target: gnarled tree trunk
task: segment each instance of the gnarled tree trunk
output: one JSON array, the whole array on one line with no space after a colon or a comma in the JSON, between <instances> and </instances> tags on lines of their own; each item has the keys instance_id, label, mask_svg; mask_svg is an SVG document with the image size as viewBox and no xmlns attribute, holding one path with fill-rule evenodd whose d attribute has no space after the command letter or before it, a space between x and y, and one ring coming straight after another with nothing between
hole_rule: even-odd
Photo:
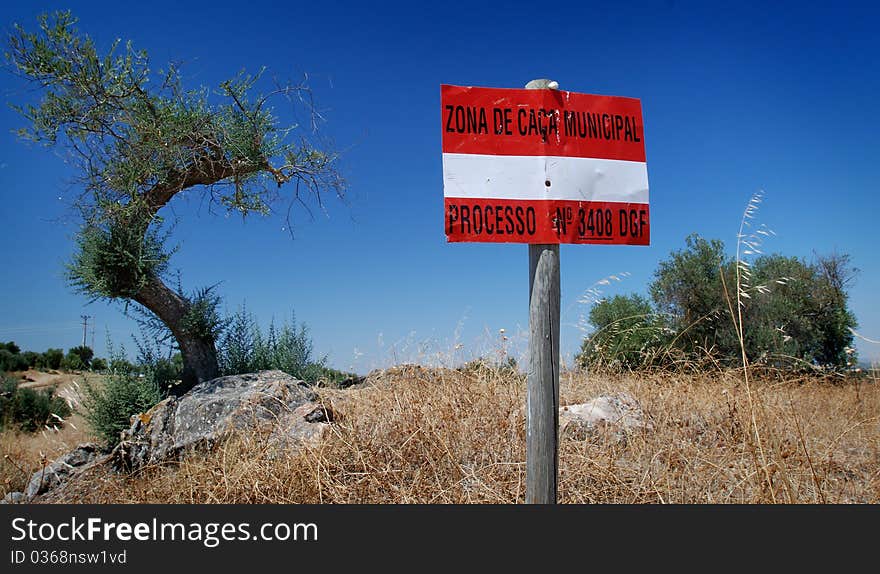
<instances>
[{"instance_id":1,"label":"gnarled tree trunk","mask_svg":"<svg viewBox=\"0 0 880 574\"><path fill-rule=\"evenodd\" d=\"M219 373L217 354L213 337L188 333L185 327L185 318L192 304L168 287L156 276L149 278L142 288L135 294L134 299L153 313L168 326L179 345L184 367L181 384L171 389L171 393L178 396L182 395L198 383L218 377Z\"/></svg>"}]
</instances>

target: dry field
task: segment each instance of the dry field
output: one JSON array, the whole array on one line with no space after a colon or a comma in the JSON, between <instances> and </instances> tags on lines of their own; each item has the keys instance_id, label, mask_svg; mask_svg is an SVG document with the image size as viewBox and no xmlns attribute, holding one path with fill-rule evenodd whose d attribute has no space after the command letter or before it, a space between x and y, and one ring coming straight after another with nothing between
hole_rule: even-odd
<instances>
[{"instance_id":1,"label":"dry field","mask_svg":"<svg viewBox=\"0 0 880 574\"><path fill-rule=\"evenodd\" d=\"M11 491L23 491L32 473L40 469L45 462L49 462L72 449L78 444L91 440L86 424L81 415L74 413L63 427L45 428L36 433L25 433L14 431L0 431L0 490L4 493ZM24 380L19 386L37 390L54 386L60 396L76 398L78 394L76 385L86 376L94 378L99 376L90 374L86 375L52 372L27 371L19 374Z\"/></svg>"},{"instance_id":2,"label":"dry field","mask_svg":"<svg viewBox=\"0 0 880 574\"><path fill-rule=\"evenodd\" d=\"M280 455L259 436L237 437L209 454L124 477L100 468L47 501L103 503L514 503L524 500L525 388L523 378L490 369L467 372L404 366L373 375L362 388L321 391L339 417L325 438L297 453ZM751 402L739 371L699 375L604 375L562 374L561 405L581 402L604 393L625 391L638 399L654 427L617 442L602 434L585 441L564 437L560 442L560 503L880 503L880 387L874 379L853 382L813 379L760 379L751 383Z\"/></svg>"}]
</instances>

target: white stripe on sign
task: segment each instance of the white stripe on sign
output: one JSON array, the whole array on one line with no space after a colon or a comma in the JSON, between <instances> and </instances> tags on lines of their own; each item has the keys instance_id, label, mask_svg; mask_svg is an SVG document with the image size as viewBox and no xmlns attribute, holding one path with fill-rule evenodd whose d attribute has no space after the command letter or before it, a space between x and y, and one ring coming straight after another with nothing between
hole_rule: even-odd
<instances>
[{"instance_id":1,"label":"white stripe on sign","mask_svg":"<svg viewBox=\"0 0 880 574\"><path fill-rule=\"evenodd\" d=\"M648 181L646 163L620 160L573 157L513 156L443 153L444 197L498 199L603 201L607 202L648 203Z\"/></svg>"}]
</instances>

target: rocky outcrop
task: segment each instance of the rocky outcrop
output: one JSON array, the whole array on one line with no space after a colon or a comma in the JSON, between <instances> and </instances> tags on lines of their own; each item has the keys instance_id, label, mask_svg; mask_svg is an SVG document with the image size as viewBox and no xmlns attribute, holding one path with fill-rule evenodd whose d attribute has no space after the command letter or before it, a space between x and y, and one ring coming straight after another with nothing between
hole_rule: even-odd
<instances>
[{"instance_id":1,"label":"rocky outcrop","mask_svg":"<svg viewBox=\"0 0 880 574\"><path fill-rule=\"evenodd\" d=\"M83 443L46 466L32 475L23 495L29 499L59 487L75 474L106 455L105 451L96 443Z\"/></svg>"},{"instance_id":2,"label":"rocky outcrop","mask_svg":"<svg viewBox=\"0 0 880 574\"><path fill-rule=\"evenodd\" d=\"M179 398L170 397L157 404L147 412L132 417L132 426L123 433L122 440L114 452L114 460L118 466L131 470L176 459L193 449L208 448L237 430L250 429L267 430L273 442L288 446L317 438L323 434L332 418L332 411L319 404L317 395L306 383L280 371L262 371L257 373L222 377L201 383Z\"/></svg>"},{"instance_id":3,"label":"rocky outcrop","mask_svg":"<svg viewBox=\"0 0 880 574\"><path fill-rule=\"evenodd\" d=\"M22 504L28 502L28 499L25 493L21 492L8 492L0 502L0 504Z\"/></svg>"},{"instance_id":4,"label":"rocky outcrop","mask_svg":"<svg viewBox=\"0 0 880 574\"><path fill-rule=\"evenodd\" d=\"M637 431L652 430L652 425L647 419L638 401L626 393L619 393L611 395L603 395L584 403L563 406L559 410L559 425L560 435L579 440L602 434L616 440L625 440L627 434Z\"/></svg>"}]
</instances>

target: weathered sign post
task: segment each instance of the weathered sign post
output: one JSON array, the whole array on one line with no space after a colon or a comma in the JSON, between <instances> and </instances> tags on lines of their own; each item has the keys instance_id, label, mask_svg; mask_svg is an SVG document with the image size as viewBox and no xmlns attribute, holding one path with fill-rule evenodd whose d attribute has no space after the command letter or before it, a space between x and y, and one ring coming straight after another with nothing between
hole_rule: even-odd
<instances>
[{"instance_id":1,"label":"weathered sign post","mask_svg":"<svg viewBox=\"0 0 880 574\"><path fill-rule=\"evenodd\" d=\"M641 105L638 99L559 92L557 82L543 79L530 81L524 90L441 86L443 129L444 215L447 241L514 242L529 243L529 359L527 387L526 503L551 504L557 500L560 331L560 243L648 245L650 237L647 172L644 147Z\"/></svg>"}]
</instances>

